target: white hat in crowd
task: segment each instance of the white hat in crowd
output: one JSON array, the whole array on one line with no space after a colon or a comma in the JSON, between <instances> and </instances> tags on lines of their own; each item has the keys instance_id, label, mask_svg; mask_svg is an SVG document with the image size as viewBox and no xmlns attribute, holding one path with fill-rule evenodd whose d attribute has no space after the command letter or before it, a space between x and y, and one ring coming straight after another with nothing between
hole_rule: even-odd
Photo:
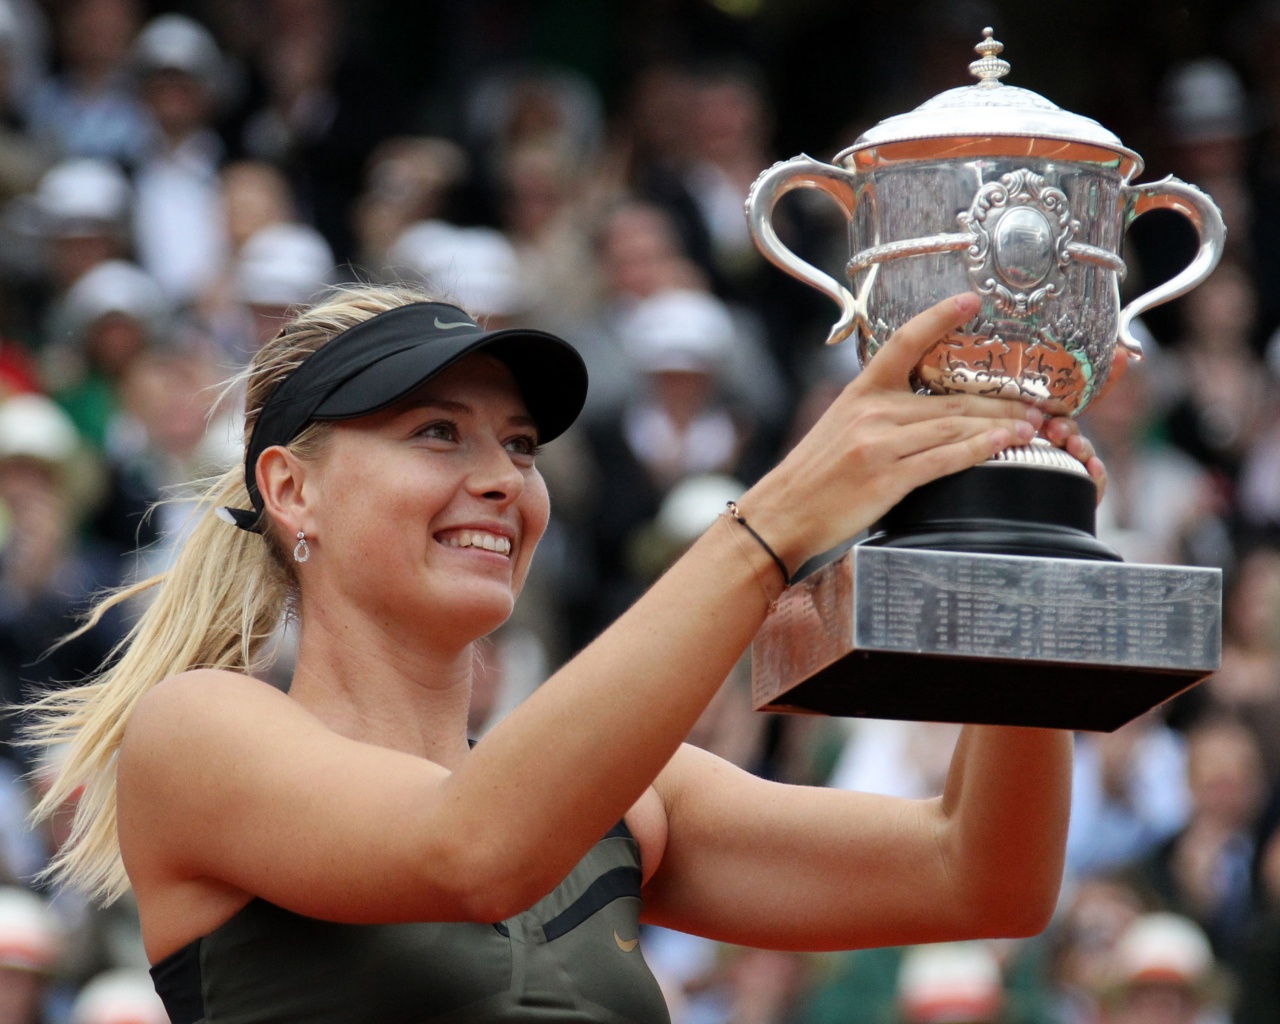
<instances>
[{"instance_id":1,"label":"white hat in crowd","mask_svg":"<svg viewBox=\"0 0 1280 1024\"><path fill-rule=\"evenodd\" d=\"M76 456L80 449L79 435L69 416L50 399L35 392L11 396L0 403L0 461L15 458L27 458L57 466L65 465Z\"/></svg>"},{"instance_id":2,"label":"white hat in crowd","mask_svg":"<svg viewBox=\"0 0 1280 1024\"><path fill-rule=\"evenodd\" d=\"M723 303L708 293L689 289L673 289L658 293L637 303L621 321L620 332L625 350L642 372L678 371L716 373L726 367L731 357L735 334L732 317Z\"/></svg>"},{"instance_id":3,"label":"white hat in crowd","mask_svg":"<svg viewBox=\"0 0 1280 1024\"><path fill-rule=\"evenodd\" d=\"M169 1019L162 1001L155 991L152 980L146 971L133 969L118 969L104 972L94 977L79 993L71 1009L70 1024L169 1024Z\"/></svg>"},{"instance_id":4,"label":"white hat in crowd","mask_svg":"<svg viewBox=\"0 0 1280 1024\"><path fill-rule=\"evenodd\" d=\"M201 80L206 86L213 88L219 85L222 72L222 56L214 37L198 22L179 14L164 14L150 21L139 35L134 45L134 63L141 73L166 70L179 71Z\"/></svg>"},{"instance_id":5,"label":"white hat in crowd","mask_svg":"<svg viewBox=\"0 0 1280 1024\"><path fill-rule=\"evenodd\" d=\"M531 299L525 288L516 251L505 235L495 229L479 227L461 228L436 219L412 224L391 247L388 258L392 268L420 279L447 300L455 302L476 316L513 316L529 308Z\"/></svg>"},{"instance_id":6,"label":"white hat in crowd","mask_svg":"<svg viewBox=\"0 0 1280 1024\"><path fill-rule=\"evenodd\" d=\"M23 41L21 25L15 12L11 0L0 0L0 46L6 49L20 45Z\"/></svg>"},{"instance_id":7,"label":"white hat in crowd","mask_svg":"<svg viewBox=\"0 0 1280 1024\"><path fill-rule=\"evenodd\" d=\"M1192 921L1180 915L1164 912L1141 915L1123 932L1116 944L1112 964L1114 980L1124 986L1140 983L1169 983L1194 987L1200 985L1214 969L1214 958L1211 946L1203 931Z\"/></svg>"},{"instance_id":8,"label":"white hat in crowd","mask_svg":"<svg viewBox=\"0 0 1280 1024\"><path fill-rule=\"evenodd\" d=\"M52 970L60 952L61 936L55 919L45 900L31 891L13 886L0 887L0 968L45 973Z\"/></svg>"},{"instance_id":9,"label":"white hat in crowd","mask_svg":"<svg viewBox=\"0 0 1280 1024\"><path fill-rule=\"evenodd\" d=\"M1205 57L1183 63L1173 70L1163 85L1164 118L1175 140L1181 142L1206 142L1216 139L1237 138L1248 134L1254 126L1249 101L1239 74L1225 61L1215 57Z\"/></svg>"},{"instance_id":10,"label":"white hat in crowd","mask_svg":"<svg viewBox=\"0 0 1280 1024\"><path fill-rule=\"evenodd\" d=\"M235 273L236 288L241 301L251 305L281 307L307 302L327 283L334 269L334 258L331 248L320 233L308 225L288 222L268 225L258 230L246 240L240 252Z\"/></svg>"},{"instance_id":11,"label":"white hat in crowd","mask_svg":"<svg viewBox=\"0 0 1280 1024\"><path fill-rule=\"evenodd\" d=\"M954 942L913 947L904 956L898 976L898 998L902 1019L911 1024L952 1024L993 1021L997 1019L1003 1002L1003 985L998 961L990 945L984 942Z\"/></svg>"},{"instance_id":12,"label":"white hat in crowd","mask_svg":"<svg viewBox=\"0 0 1280 1024\"><path fill-rule=\"evenodd\" d=\"M118 313L138 322L145 327L152 341L162 340L171 324L173 309L159 284L141 268L125 260L110 260L100 264L82 276L67 293L60 310L60 325L75 338L82 338L92 325L109 313Z\"/></svg>"},{"instance_id":13,"label":"white hat in crowd","mask_svg":"<svg viewBox=\"0 0 1280 1024\"><path fill-rule=\"evenodd\" d=\"M111 161L93 158L76 158L60 162L44 174L34 195L34 202L46 233L64 237L114 231L124 226L131 199L131 188L123 172Z\"/></svg>"},{"instance_id":14,"label":"white hat in crowd","mask_svg":"<svg viewBox=\"0 0 1280 1024\"><path fill-rule=\"evenodd\" d=\"M725 511L727 501L736 501L746 490L746 486L735 478L721 474L699 474L684 479L674 486L663 501L655 520L657 527L664 537L682 546L690 543L706 531L719 515Z\"/></svg>"}]
</instances>

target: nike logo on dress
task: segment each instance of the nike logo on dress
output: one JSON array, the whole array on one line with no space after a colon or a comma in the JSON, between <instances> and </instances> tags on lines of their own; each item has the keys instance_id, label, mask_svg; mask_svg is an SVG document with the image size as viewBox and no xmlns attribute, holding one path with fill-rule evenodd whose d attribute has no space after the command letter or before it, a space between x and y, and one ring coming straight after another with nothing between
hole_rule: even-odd
<instances>
[{"instance_id":1,"label":"nike logo on dress","mask_svg":"<svg viewBox=\"0 0 1280 1024\"><path fill-rule=\"evenodd\" d=\"M638 944L638 937L630 940L623 940L614 930L614 938L617 945L623 952L630 952L634 950Z\"/></svg>"},{"instance_id":2,"label":"nike logo on dress","mask_svg":"<svg viewBox=\"0 0 1280 1024\"><path fill-rule=\"evenodd\" d=\"M476 325L470 322L462 322L444 323L437 317L434 321L435 328L447 330L455 328L468 327L474 328Z\"/></svg>"}]
</instances>

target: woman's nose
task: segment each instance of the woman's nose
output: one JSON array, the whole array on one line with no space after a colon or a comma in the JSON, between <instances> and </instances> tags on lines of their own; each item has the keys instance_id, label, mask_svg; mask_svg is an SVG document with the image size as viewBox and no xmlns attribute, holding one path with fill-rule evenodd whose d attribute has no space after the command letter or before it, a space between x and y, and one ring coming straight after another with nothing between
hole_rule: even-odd
<instances>
[{"instance_id":1,"label":"woman's nose","mask_svg":"<svg viewBox=\"0 0 1280 1024\"><path fill-rule=\"evenodd\" d=\"M485 499L506 504L516 500L523 491L525 483L523 471L513 460L510 453L502 444L484 445L477 458L469 479L469 489Z\"/></svg>"}]
</instances>

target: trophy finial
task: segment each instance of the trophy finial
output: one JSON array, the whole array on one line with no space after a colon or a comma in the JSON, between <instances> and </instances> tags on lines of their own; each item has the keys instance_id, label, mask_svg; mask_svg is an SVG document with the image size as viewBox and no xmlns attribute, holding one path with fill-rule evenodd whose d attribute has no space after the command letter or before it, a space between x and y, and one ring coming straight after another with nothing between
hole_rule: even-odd
<instances>
[{"instance_id":1,"label":"trophy finial","mask_svg":"<svg viewBox=\"0 0 1280 1024\"><path fill-rule=\"evenodd\" d=\"M969 66L970 73L979 79L979 86L994 87L1001 85L999 80L1010 71L1010 64L997 56L1004 48L1003 44L993 38L994 32L993 27L985 27L983 31L983 40L974 47L981 59L971 62Z\"/></svg>"}]
</instances>

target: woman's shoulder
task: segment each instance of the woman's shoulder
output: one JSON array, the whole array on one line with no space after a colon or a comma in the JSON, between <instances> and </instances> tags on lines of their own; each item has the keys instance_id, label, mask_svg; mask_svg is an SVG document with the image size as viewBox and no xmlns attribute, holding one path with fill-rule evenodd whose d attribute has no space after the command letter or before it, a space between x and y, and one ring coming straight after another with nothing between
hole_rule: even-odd
<instances>
[{"instance_id":1,"label":"woman's shoulder","mask_svg":"<svg viewBox=\"0 0 1280 1024\"><path fill-rule=\"evenodd\" d=\"M243 673L219 669L194 669L166 678L146 692L129 715L120 750L121 768L134 761L146 761L157 754L167 763L186 754L197 754L209 744L220 745L227 736L243 738L310 718L289 696L267 683Z\"/></svg>"}]
</instances>

